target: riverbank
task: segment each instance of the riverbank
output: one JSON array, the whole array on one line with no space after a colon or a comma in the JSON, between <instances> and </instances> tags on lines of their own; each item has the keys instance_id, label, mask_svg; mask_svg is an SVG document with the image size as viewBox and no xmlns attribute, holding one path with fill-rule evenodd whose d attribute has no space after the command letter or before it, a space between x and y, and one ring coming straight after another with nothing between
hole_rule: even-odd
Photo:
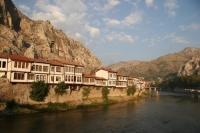
<instances>
[{"instance_id":1,"label":"riverbank","mask_svg":"<svg viewBox=\"0 0 200 133\"><path fill-rule=\"evenodd\" d=\"M64 111L76 109L93 107L98 106L105 106L107 105L130 101L137 100L148 97L149 95L149 94L146 90L145 92L131 96L116 96L108 97L108 99L106 100L101 99L103 98L84 98L81 100L65 102L52 102L37 104L20 104L13 100L9 101L8 101L5 103L0 103L0 116L7 115L8 115L27 114L43 112L62 111Z\"/></svg>"}]
</instances>

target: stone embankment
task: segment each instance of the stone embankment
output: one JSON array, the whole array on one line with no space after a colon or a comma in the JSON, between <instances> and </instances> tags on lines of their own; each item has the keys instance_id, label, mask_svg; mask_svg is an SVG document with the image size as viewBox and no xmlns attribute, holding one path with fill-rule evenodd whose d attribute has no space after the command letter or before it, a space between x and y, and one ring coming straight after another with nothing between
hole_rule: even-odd
<instances>
[{"instance_id":1,"label":"stone embankment","mask_svg":"<svg viewBox=\"0 0 200 133\"><path fill-rule=\"evenodd\" d=\"M101 89L102 88L91 87L93 86L87 87L90 89L90 93L87 99L82 96L83 87L78 90L72 90L74 91L67 90L66 93L61 96L56 95L54 89L57 85L51 86L50 85L50 90L48 95L45 100L46 101L41 102L37 102L30 99L29 97L31 89L31 87L30 89L31 84L12 84L8 82L6 78L0 78L0 110L6 109L5 108L5 102L14 99L17 104L21 104L36 105L46 105L49 103L66 103L77 107L81 105L82 106L86 105L97 104L99 105L104 102L102 98ZM110 91L109 96L108 94L109 100L116 102L122 102L129 101L135 99L137 99L139 95L141 98L141 93L143 93L143 91L139 92L137 92L132 96L127 96L127 94L126 89L121 89L111 88Z\"/></svg>"}]
</instances>

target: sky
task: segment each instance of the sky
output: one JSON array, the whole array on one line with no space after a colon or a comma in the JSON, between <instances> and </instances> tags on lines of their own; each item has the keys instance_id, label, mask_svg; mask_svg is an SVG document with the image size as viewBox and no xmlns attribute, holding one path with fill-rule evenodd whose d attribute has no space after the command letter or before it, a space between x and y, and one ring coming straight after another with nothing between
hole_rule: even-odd
<instances>
[{"instance_id":1,"label":"sky","mask_svg":"<svg viewBox=\"0 0 200 133\"><path fill-rule=\"evenodd\" d=\"M104 66L116 63L122 61L129 61L133 60L146 61L150 61L164 55L181 51L187 47L196 47L200 48L200 0L13 0L13 2L17 8L30 18L34 20L49 20L56 29L60 29L68 36L77 41L79 41L97 57L101 60Z\"/></svg>"}]
</instances>

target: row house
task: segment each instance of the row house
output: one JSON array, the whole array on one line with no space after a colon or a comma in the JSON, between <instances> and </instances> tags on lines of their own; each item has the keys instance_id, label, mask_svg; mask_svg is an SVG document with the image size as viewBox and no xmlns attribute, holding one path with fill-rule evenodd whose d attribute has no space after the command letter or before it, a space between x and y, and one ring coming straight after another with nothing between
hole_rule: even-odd
<instances>
[{"instance_id":1,"label":"row house","mask_svg":"<svg viewBox=\"0 0 200 133\"><path fill-rule=\"evenodd\" d=\"M131 76L128 77L127 86L130 87L134 85L134 81L133 83L134 78Z\"/></svg>"},{"instance_id":2,"label":"row house","mask_svg":"<svg viewBox=\"0 0 200 133\"><path fill-rule=\"evenodd\" d=\"M127 86L128 76L123 74L117 73L116 87L119 88L127 88Z\"/></svg>"},{"instance_id":3,"label":"row house","mask_svg":"<svg viewBox=\"0 0 200 133\"><path fill-rule=\"evenodd\" d=\"M99 69L101 70L96 71L95 75L99 77L102 77L107 80L107 82L106 86L111 87L115 87L116 85L116 81L117 77L116 74L117 72L110 69L104 68Z\"/></svg>"},{"instance_id":4,"label":"row house","mask_svg":"<svg viewBox=\"0 0 200 133\"><path fill-rule=\"evenodd\" d=\"M5 76L6 76L7 72L7 56L3 55L0 54L0 77Z\"/></svg>"},{"instance_id":5,"label":"row house","mask_svg":"<svg viewBox=\"0 0 200 133\"><path fill-rule=\"evenodd\" d=\"M98 86L106 86L106 84L107 80L101 77L98 77L94 75L87 74L83 74L83 85L87 85Z\"/></svg>"},{"instance_id":6,"label":"row house","mask_svg":"<svg viewBox=\"0 0 200 133\"><path fill-rule=\"evenodd\" d=\"M13 55L7 55L8 59L7 61L8 61L7 73L7 77L10 82L28 82L27 77L28 77L28 73L30 73L31 69L31 65L32 61L28 58L23 56Z\"/></svg>"}]
</instances>

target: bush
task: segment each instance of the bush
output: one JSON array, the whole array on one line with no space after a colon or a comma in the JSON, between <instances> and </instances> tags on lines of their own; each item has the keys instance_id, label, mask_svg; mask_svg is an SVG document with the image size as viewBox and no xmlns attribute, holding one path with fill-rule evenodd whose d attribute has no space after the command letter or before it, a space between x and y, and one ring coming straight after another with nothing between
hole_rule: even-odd
<instances>
[{"instance_id":1,"label":"bush","mask_svg":"<svg viewBox=\"0 0 200 133\"><path fill-rule=\"evenodd\" d=\"M90 91L90 89L86 87L83 87L82 96L88 98Z\"/></svg>"},{"instance_id":2,"label":"bush","mask_svg":"<svg viewBox=\"0 0 200 133\"><path fill-rule=\"evenodd\" d=\"M38 102L43 101L44 101L45 98L48 94L49 90L47 84L43 81L39 81L37 82L33 82L32 86L31 84L32 91L30 93L30 98L35 101L40 101Z\"/></svg>"},{"instance_id":3,"label":"bush","mask_svg":"<svg viewBox=\"0 0 200 133\"><path fill-rule=\"evenodd\" d=\"M68 86L64 83L64 81L63 81L61 82L60 82L54 90L57 95L62 95L67 92L66 91L66 90Z\"/></svg>"},{"instance_id":4,"label":"bush","mask_svg":"<svg viewBox=\"0 0 200 133\"><path fill-rule=\"evenodd\" d=\"M134 86L130 87L127 89L127 94L128 96L133 95L136 91L136 87Z\"/></svg>"},{"instance_id":5,"label":"bush","mask_svg":"<svg viewBox=\"0 0 200 133\"><path fill-rule=\"evenodd\" d=\"M110 92L108 88L109 87L103 87L102 90L102 97L104 100L108 100L108 95Z\"/></svg>"},{"instance_id":6,"label":"bush","mask_svg":"<svg viewBox=\"0 0 200 133\"><path fill-rule=\"evenodd\" d=\"M16 105L17 107L17 104L13 98L11 101L7 101L6 104L6 108L9 109L13 109Z\"/></svg>"}]
</instances>

